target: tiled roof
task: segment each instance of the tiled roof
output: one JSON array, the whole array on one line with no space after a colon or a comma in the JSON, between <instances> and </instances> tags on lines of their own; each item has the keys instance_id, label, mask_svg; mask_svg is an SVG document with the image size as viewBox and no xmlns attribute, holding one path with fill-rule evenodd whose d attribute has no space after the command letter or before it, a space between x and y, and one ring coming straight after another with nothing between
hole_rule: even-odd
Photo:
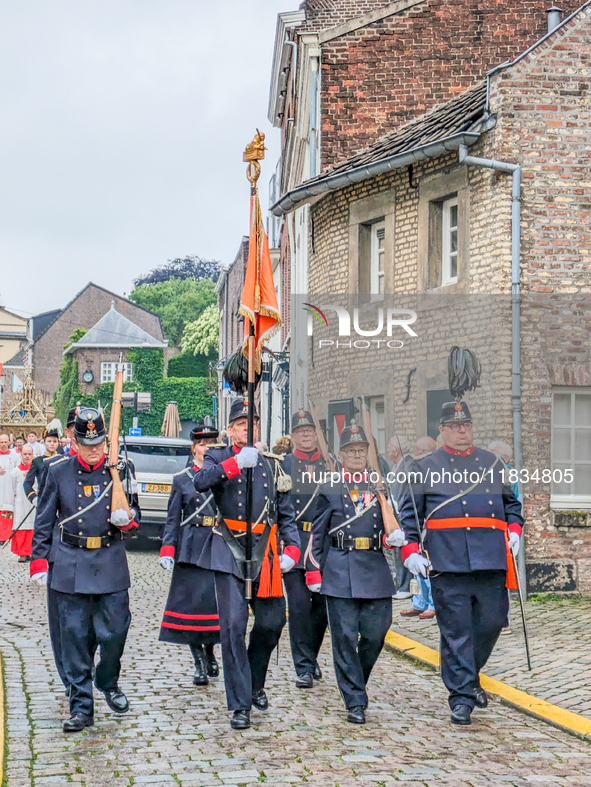
<instances>
[{"instance_id":1,"label":"tiled roof","mask_svg":"<svg viewBox=\"0 0 591 787\"><path fill-rule=\"evenodd\" d=\"M166 343L159 340L152 336L123 315L116 311L114 301L113 301L110 309L79 341L71 345L65 350L64 354L72 353L78 349L91 348L120 348L143 347L162 348L167 347Z\"/></svg>"},{"instance_id":2,"label":"tiled roof","mask_svg":"<svg viewBox=\"0 0 591 787\"><path fill-rule=\"evenodd\" d=\"M470 129L474 122L482 116L486 106L486 83L483 82L464 92L440 107L414 120L382 137L360 152L313 179L308 180L305 184L310 184L335 174L340 173L396 155L443 139Z\"/></svg>"}]
</instances>

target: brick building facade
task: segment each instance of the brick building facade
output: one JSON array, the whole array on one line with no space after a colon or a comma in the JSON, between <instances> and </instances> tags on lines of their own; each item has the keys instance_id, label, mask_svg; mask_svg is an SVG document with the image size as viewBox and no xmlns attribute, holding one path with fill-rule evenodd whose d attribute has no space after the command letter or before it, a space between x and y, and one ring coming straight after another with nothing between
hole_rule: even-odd
<instances>
[{"instance_id":1,"label":"brick building facade","mask_svg":"<svg viewBox=\"0 0 591 787\"><path fill-rule=\"evenodd\" d=\"M90 329L109 311L113 301L119 312L159 341L165 341L159 316L141 307L129 300L98 285L89 282L36 338L30 349L33 369L32 375L37 390L52 394L59 385L60 366L62 362L64 347L76 329Z\"/></svg>"},{"instance_id":2,"label":"brick building facade","mask_svg":"<svg viewBox=\"0 0 591 787\"><path fill-rule=\"evenodd\" d=\"M321 412L329 417L333 402L365 395L381 405L373 411L387 435L397 431L415 439L433 430L433 414L447 393L446 359L451 344L469 346L483 361L482 388L466 396L475 414L475 438L481 446L496 438L513 443L515 407L522 413L523 468L532 477L523 488L528 525L525 549L530 590L590 591L591 532L591 364L587 310L591 293L589 262L590 188L588 167L591 114L589 106L591 3L587 3L546 37L541 29L524 26L523 55L513 49L513 62L491 74L489 82L449 85L453 99L381 138L374 138L368 148L301 187L292 188L277 206L277 213L307 215L307 301L319 305L330 304L358 308L359 326L367 331L375 326L377 308L416 309L418 338L407 341L397 355L375 347L362 351L319 344L323 337L335 341L335 318L329 310L329 328L314 324L312 347L304 329L307 384ZM469 146L469 156L519 165L522 174L520 263L521 313L519 338L521 399L512 395L511 275L512 179L507 173L461 161L460 146ZM490 50L483 46L482 61L466 71L481 77L492 64ZM422 3L416 9L441 14L455 3ZM306 327L308 320L296 298L293 302L292 325L298 318ZM370 168L389 158L389 172L377 174ZM467 41L464 53L471 60L480 54ZM574 469L573 483L564 481L566 469ZM529 52L530 35L541 39ZM514 13L529 5L516 3Z\"/></svg>"}]
</instances>

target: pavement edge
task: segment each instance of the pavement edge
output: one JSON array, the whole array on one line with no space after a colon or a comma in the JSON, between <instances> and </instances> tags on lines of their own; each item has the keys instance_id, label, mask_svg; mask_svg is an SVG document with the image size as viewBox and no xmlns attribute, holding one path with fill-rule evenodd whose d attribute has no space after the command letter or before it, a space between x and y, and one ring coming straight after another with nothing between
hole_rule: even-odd
<instances>
[{"instance_id":1,"label":"pavement edge","mask_svg":"<svg viewBox=\"0 0 591 787\"><path fill-rule=\"evenodd\" d=\"M0 785L5 785L4 774L4 766L7 742L7 737L5 733L7 718L5 711L5 696L4 675L2 654L0 652Z\"/></svg>"},{"instance_id":2,"label":"pavement edge","mask_svg":"<svg viewBox=\"0 0 591 787\"><path fill-rule=\"evenodd\" d=\"M591 720L585 717L550 703L481 673L481 684L485 691L503 704L513 708L575 736L591 742ZM397 653L423 665L435 670L439 669L439 652L412 639L403 635L390 631L386 635L385 646L388 650Z\"/></svg>"}]
</instances>

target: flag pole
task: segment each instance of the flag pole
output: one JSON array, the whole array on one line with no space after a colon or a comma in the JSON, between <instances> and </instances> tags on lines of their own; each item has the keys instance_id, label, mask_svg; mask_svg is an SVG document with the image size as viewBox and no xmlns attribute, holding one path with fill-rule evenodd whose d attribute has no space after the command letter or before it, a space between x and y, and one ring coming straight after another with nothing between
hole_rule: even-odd
<instances>
[{"instance_id":1,"label":"flag pole","mask_svg":"<svg viewBox=\"0 0 591 787\"><path fill-rule=\"evenodd\" d=\"M256 346L255 341L255 324L259 319L260 299L260 249L261 229L259 223L258 191L257 182L261 172L258 156L264 157L264 147L257 149L249 154L248 147L243 158L248 162L247 169L247 178L251 186L251 208L256 238L256 261L255 294L253 306L254 320L249 320L248 348L247 407L247 446L254 446L254 414ZM246 477L245 512L246 516L245 553L245 597L247 601L252 599L253 572L252 549L253 469L247 468Z\"/></svg>"}]
</instances>

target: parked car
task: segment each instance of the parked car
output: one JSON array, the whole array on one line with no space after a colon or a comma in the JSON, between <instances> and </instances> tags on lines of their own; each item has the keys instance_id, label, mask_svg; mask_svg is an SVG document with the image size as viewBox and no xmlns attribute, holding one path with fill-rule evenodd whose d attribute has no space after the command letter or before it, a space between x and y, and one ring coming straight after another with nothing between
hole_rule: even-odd
<instances>
[{"instance_id":1,"label":"parked car","mask_svg":"<svg viewBox=\"0 0 591 787\"><path fill-rule=\"evenodd\" d=\"M168 501L171 493L173 476L191 463L191 440L143 436L141 437L125 437L125 442L120 437L120 455L125 457L125 450L129 458L134 463L138 490L139 501L142 513L140 531L140 536L152 539L162 539L166 518Z\"/></svg>"}]
</instances>

